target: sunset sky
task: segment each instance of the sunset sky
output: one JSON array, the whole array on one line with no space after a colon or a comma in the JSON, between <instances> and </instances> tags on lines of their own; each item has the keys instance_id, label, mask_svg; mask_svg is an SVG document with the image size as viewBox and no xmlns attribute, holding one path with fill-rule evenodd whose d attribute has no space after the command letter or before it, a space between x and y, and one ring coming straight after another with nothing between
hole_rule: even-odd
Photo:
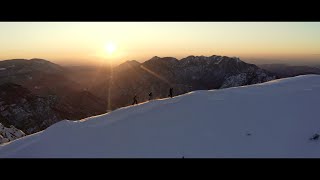
<instances>
[{"instance_id":1,"label":"sunset sky","mask_svg":"<svg viewBox=\"0 0 320 180\"><path fill-rule=\"evenodd\" d=\"M215 55L236 56L242 59L261 61L270 59L282 61L286 60L291 61L318 61L320 65L320 22L0 22L0 60L23 58L25 59L36 58L43 58L62 65L95 64L105 61L117 64L129 60L135 60L144 61L154 56L169 56L180 58L192 55Z\"/></svg>"}]
</instances>

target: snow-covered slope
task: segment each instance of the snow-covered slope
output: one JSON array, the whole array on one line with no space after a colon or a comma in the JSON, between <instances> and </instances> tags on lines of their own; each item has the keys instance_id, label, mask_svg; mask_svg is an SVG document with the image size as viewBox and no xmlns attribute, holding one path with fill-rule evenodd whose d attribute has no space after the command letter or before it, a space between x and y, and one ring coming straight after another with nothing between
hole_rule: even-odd
<instances>
[{"instance_id":1,"label":"snow-covered slope","mask_svg":"<svg viewBox=\"0 0 320 180\"><path fill-rule=\"evenodd\" d=\"M319 116L320 100L320 75L306 75L286 79L271 81L266 83L248 86L208 91L196 91L170 99L155 100L131 107L122 108L106 114L77 121L62 121L53 125L44 131L4 144L0 146L0 157L111 157L174 157L178 158L209 157L320 157L320 140L309 140L313 135L320 132L320 120Z\"/></svg>"}]
</instances>

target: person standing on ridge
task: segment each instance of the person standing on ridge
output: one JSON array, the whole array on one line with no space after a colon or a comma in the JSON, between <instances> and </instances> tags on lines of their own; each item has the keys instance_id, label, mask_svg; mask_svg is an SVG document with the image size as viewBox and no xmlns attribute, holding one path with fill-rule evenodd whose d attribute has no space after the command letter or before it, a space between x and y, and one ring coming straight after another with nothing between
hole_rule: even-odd
<instances>
[{"instance_id":1,"label":"person standing on ridge","mask_svg":"<svg viewBox=\"0 0 320 180\"><path fill-rule=\"evenodd\" d=\"M169 93L169 95L172 99L173 95L173 88L170 88Z\"/></svg>"},{"instance_id":2,"label":"person standing on ridge","mask_svg":"<svg viewBox=\"0 0 320 180\"><path fill-rule=\"evenodd\" d=\"M149 95L149 102L152 98L152 92L150 92Z\"/></svg>"},{"instance_id":3,"label":"person standing on ridge","mask_svg":"<svg viewBox=\"0 0 320 180\"><path fill-rule=\"evenodd\" d=\"M137 100L137 96L135 95L133 99L133 104L131 105L138 104Z\"/></svg>"}]
</instances>

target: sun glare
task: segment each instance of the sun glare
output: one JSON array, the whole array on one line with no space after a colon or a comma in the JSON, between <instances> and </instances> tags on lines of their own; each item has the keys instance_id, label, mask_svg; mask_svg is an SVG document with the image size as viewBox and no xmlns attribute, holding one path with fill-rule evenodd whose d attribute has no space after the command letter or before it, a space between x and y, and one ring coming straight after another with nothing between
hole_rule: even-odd
<instances>
[{"instance_id":1,"label":"sun glare","mask_svg":"<svg viewBox=\"0 0 320 180\"><path fill-rule=\"evenodd\" d=\"M114 53L116 50L116 45L114 43L110 42L106 44L105 48L106 52L110 55Z\"/></svg>"}]
</instances>

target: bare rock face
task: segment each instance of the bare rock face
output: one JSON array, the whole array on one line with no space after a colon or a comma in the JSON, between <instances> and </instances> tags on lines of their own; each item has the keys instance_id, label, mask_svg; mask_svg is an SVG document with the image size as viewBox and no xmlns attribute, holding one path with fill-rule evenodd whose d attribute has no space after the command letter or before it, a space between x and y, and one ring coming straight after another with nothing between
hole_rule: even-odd
<instances>
[{"instance_id":1,"label":"bare rock face","mask_svg":"<svg viewBox=\"0 0 320 180\"><path fill-rule=\"evenodd\" d=\"M76 120L104 113L107 109L106 101L95 96L91 93L85 90L77 83L69 79L66 75L70 73L65 68L46 60L40 59L16 59L0 61L0 123L7 127L11 125L20 129L27 134L38 132L63 119Z\"/></svg>"},{"instance_id":2,"label":"bare rock face","mask_svg":"<svg viewBox=\"0 0 320 180\"><path fill-rule=\"evenodd\" d=\"M271 75L266 72L265 70L259 69L253 69L252 71L240 73L240 74L229 76L223 83L220 88L224 88L240 86L248 85L253 84L261 83L276 79L276 76Z\"/></svg>"},{"instance_id":3,"label":"bare rock face","mask_svg":"<svg viewBox=\"0 0 320 180\"><path fill-rule=\"evenodd\" d=\"M12 125L23 131L28 134L30 134L45 129L47 126L59 121L60 117L53 107L56 101L56 97L42 97L32 94L29 90L25 88L20 85L10 83L0 84L0 103L1 101L0 110L0 121L4 126L8 126Z\"/></svg>"},{"instance_id":4,"label":"bare rock face","mask_svg":"<svg viewBox=\"0 0 320 180\"><path fill-rule=\"evenodd\" d=\"M141 63L134 61L128 61L114 68L112 78L105 80L105 83L95 84L90 90L94 94L109 100L111 109L114 109L132 104L132 99L136 94L138 97L138 101L141 102L148 100L148 93L153 92L154 98L161 98L168 97L170 87L174 88L174 96L196 90L201 90L225 88L260 83L277 78L272 74L256 66L256 65L247 63L235 57L219 56L214 55L209 57L203 56L189 56L180 60L173 57L165 57L161 58L156 56L145 62Z\"/></svg>"},{"instance_id":5,"label":"bare rock face","mask_svg":"<svg viewBox=\"0 0 320 180\"><path fill-rule=\"evenodd\" d=\"M52 95L48 96L41 96L33 94L32 92L20 85L10 83L0 84L0 121L3 125L8 126L12 125L28 134L34 133L43 130L51 125L64 119L75 120L102 113L106 110L106 106L102 103L100 103L101 100L92 95L88 92L84 93L70 92L66 92L65 96Z\"/></svg>"},{"instance_id":6,"label":"bare rock face","mask_svg":"<svg viewBox=\"0 0 320 180\"><path fill-rule=\"evenodd\" d=\"M16 139L20 138L26 135L24 132L18 129L13 126L12 125L8 128L4 126L0 123L0 144L15 140Z\"/></svg>"}]
</instances>

